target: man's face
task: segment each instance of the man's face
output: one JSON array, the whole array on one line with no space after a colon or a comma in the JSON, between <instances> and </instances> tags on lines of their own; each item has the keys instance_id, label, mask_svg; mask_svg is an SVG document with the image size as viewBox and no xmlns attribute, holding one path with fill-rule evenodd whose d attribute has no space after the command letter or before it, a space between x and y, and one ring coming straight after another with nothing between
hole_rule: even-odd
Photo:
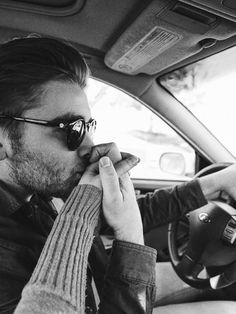
<instances>
[{"instance_id":1,"label":"man's face","mask_svg":"<svg viewBox=\"0 0 236 314\"><path fill-rule=\"evenodd\" d=\"M14 183L30 192L37 192L46 195L65 198L69 195L74 186L78 183L88 163L88 155L93 145L92 139L86 134L84 140L76 151L70 151L67 146L67 141L66 132L56 127L48 127L28 123L24 123L23 133L21 139L12 142L12 152L9 158L8 163L11 178ZM45 91L42 95L40 100L41 106L25 111L23 116L29 118L51 121L57 118L62 122L70 122L82 117L87 123L91 117L91 114L85 93L78 85L74 84L58 82L50 82L45 87ZM69 114L71 119L62 119Z\"/></svg>"}]
</instances>

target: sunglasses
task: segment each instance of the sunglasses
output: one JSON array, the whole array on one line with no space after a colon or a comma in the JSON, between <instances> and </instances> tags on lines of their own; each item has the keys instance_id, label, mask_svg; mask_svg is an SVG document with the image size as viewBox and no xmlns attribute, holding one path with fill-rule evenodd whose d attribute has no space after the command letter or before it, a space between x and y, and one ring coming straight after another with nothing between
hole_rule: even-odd
<instances>
[{"instance_id":1,"label":"sunglasses","mask_svg":"<svg viewBox=\"0 0 236 314\"><path fill-rule=\"evenodd\" d=\"M79 147L82 142L84 138L86 133L88 133L92 134L95 132L97 123L96 120L92 119L88 122L84 122L86 121L82 118L79 118L78 120L68 123L61 123L48 121L35 119L26 118L4 115L0 115L0 119L9 119L17 121L22 122L30 123L40 125L51 127L56 127L61 129L65 131L67 135L67 145L69 149L70 150L74 151L75 150Z\"/></svg>"}]
</instances>

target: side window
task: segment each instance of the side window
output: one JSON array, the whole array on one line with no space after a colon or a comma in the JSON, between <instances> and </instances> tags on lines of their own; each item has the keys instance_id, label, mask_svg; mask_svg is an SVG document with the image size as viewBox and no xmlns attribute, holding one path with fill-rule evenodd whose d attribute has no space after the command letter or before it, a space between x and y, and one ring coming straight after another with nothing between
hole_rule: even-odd
<instances>
[{"instance_id":1,"label":"side window","mask_svg":"<svg viewBox=\"0 0 236 314\"><path fill-rule=\"evenodd\" d=\"M179 180L187 180L194 175L195 157L194 150L174 131L159 117L137 100L118 89L94 79L89 79L87 90L87 94L93 117L97 120L98 124L94 140L96 144L107 142L115 142L121 151L129 152L141 158L141 162L131 171L131 177L137 179Z\"/></svg>"}]
</instances>

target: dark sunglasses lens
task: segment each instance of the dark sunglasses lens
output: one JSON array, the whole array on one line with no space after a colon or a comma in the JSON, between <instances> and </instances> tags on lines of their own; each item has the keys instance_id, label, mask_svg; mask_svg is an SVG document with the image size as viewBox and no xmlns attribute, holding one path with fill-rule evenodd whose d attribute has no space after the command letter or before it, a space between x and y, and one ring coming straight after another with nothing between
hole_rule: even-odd
<instances>
[{"instance_id":1,"label":"dark sunglasses lens","mask_svg":"<svg viewBox=\"0 0 236 314\"><path fill-rule=\"evenodd\" d=\"M75 122L75 123L68 126L67 133L67 144L69 149L72 150L76 150L82 142L84 138L85 134L85 124L83 120L82 120Z\"/></svg>"}]
</instances>

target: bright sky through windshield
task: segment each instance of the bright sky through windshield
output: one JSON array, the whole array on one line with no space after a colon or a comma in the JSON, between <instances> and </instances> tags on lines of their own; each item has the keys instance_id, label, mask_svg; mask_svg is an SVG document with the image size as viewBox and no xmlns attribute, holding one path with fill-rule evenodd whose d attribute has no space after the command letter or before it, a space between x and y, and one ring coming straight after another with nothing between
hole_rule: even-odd
<instances>
[{"instance_id":1,"label":"bright sky through windshield","mask_svg":"<svg viewBox=\"0 0 236 314\"><path fill-rule=\"evenodd\" d=\"M159 81L187 107L191 110L196 117L209 129L230 152L236 156L236 61L236 46L218 54L166 75Z\"/></svg>"}]
</instances>

